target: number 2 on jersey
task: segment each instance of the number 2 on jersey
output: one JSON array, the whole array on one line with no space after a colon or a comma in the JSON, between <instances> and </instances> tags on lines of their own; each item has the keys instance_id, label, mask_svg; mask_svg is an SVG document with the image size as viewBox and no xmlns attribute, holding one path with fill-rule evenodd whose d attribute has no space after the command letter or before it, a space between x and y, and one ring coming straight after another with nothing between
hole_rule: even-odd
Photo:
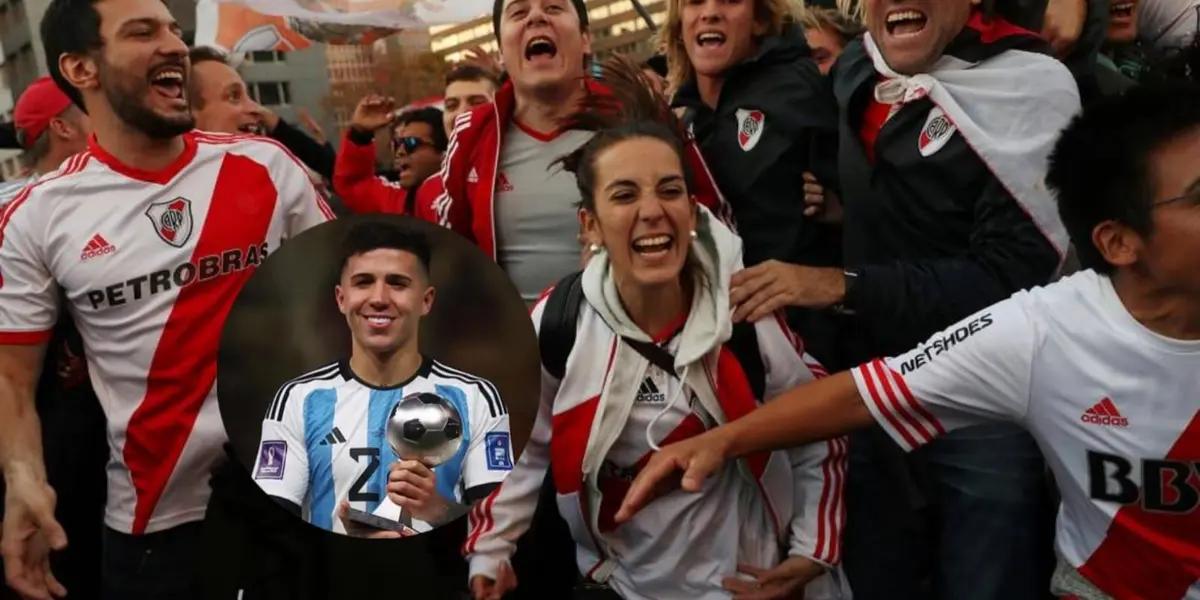
<instances>
[{"instance_id":1,"label":"number 2 on jersey","mask_svg":"<svg viewBox=\"0 0 1200 600\"><path fill-rule=\"evenodd\" d=\"M363 458L368 459L367 465L352 485L347 499L352 502L380 502L380 492L368 492L362 491L371 480L380 466L380 449L372 447L350 448L350 457L361 464Z\"/></svg>"}]
</instances>

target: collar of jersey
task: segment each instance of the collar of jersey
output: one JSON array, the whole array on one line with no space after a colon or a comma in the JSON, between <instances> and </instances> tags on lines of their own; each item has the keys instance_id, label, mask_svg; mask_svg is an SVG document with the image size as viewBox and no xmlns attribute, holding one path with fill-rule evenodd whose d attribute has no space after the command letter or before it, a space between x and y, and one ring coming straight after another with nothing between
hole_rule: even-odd
<instances>
[{"instance_id":1,"label":"collar of jersey","mask_svg":"<svg viewBox=\"0 0 1200 600\"><path fill-rule=\"evenodd\" d=\"M419 377L428 377L432 369L433 361L429 356L424 356L420 365L416 371L407 379L394 385L386 386L376 386L369 383L358 377L350 367L348 358L339 362L339 368L344 379L349 380L353 380L366 387L375 390L385 391L399 389L409 384Z\"/></svg>"},{"instance_id":2,"label":"collar of jersey","mask_svg":"<svg viewBox=\"0 0 1200 600\"><path fill-rule=\"evenodd\" d=\"M162 169L155 171L145 170L123 164L118 159L107 152L98 142L94 133L89 138L88 144L90 153L107 166L117 172L130 178L150 183L164 185L174 178L181 170L189 164L196 155L197 143L192 133L188 132L182 135L185 145L184 150L176 160Z\"/></svg>"}]
</instances>

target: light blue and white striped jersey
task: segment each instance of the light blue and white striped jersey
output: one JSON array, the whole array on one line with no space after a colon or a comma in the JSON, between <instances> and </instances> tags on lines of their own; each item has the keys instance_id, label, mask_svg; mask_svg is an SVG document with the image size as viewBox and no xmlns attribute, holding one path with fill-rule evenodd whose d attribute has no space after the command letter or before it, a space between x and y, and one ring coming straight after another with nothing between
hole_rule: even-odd
<instances>
[{"instance_id":1,"label":"light blue and white striped jersey","mask_svg":"<svg viewBox=\"0 0 1200 600\"><path fill-rule=\"evenodd\" d=\"M427 358L410 381L387 388L375 388L356 378L345 361L319 368L282 385L266 414L253 476L264 492L301 505L304 518L312 524L339 533L346 532L335 511L343 498L349 500L350 507L396 519L400 508L387 499L386 488L389 466L398 459L386 440L386 424L393 407L406 395L421 392L434 393L453 402L463 420L463 441L454 457L434 469L437 489L445 499L461 503L467 489L503 481L513 466L508 413L494 384ZM419 531L429 530L429 526L414 519L413 528Z\"/></svg>"}]
</instances>

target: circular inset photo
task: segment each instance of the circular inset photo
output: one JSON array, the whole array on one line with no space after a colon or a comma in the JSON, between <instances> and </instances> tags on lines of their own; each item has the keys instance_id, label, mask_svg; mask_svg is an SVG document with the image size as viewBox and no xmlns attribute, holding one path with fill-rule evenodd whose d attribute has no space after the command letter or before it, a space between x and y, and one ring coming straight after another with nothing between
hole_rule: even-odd
<instances>
[{"instance_id":1,"label":"circular inset photo","mask_svg":"<svg viewBox=\"0 0 1200 600\"><path fill-rule=\"evenodd\" d=\"M221 415L237 459L248 469L258 486L279 505L320 529L358 537L393 538L423 533L462 517L472 504L488 496L511 471L536 416L540 372L536 337L524 303L499 266L457 234L424 222L398 216L372 215L333 221L304 233L273 252L240 294L226 322L219 354L218 392Z\"/></svg>"}]
</instances>

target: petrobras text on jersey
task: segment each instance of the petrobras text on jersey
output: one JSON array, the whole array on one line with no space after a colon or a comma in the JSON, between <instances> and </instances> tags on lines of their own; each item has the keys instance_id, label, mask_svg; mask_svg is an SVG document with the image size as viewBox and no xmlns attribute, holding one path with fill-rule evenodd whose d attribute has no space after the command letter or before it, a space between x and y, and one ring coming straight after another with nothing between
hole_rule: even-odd
<instances>
[{"instance_id":1,"label":"petrobras text on jersey","mask_svg":"<svg viewBox=\"0 0 1200 600\"><path fill-rule=\"evenodd\" d=\"M244 251L239 248L227 250L218 255L210 255L179 264L173 268L161 270L87 292L87 297L93 309L121 306L130 301L138 301L161 292L171 291L172 287L182 288L197 282L207 281L217 277L256 267L268 257L268 243L264 243L249 246ZM126 296L127 291L133 298Z\"/></svg>"}]
</instances>

